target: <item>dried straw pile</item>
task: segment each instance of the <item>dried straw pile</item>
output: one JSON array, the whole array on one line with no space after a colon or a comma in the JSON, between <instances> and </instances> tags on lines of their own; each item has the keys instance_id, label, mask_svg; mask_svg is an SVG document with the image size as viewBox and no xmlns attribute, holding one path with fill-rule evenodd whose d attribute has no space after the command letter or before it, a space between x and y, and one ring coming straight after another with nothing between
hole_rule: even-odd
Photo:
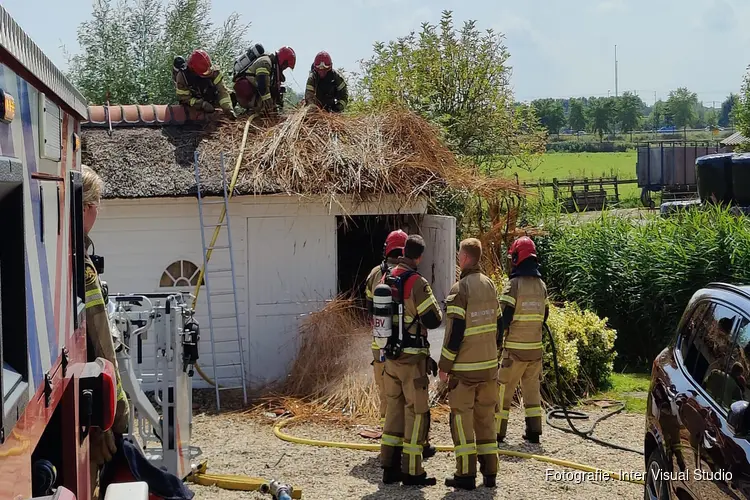
<instances>
[{"instance_id":1,"label":"dried straw pile","mask_svg":"<svg viewBox=\"0 0 750 500\"><path fill-rule=\"evenodd\" d=\"M276 124L263 123L259 126L253 125L245 147L238 182L245 190L256 194L274 192L303 196L322 196L326 201L336 203L344 195L353 197L355 201L375 201L384 194L396 195L406 200L428 193L435 188L451 186L487 195L500 192L517 192L521 189L515 182L507 179L484 176L474 169L459 164L454 155L442 142L437 129L415 114L405 110L393 109L375 114L353 116L328 113L310 107L300 109ZM216 168L216 159L223 151L227 156L229 168L233 166L240 149L245 120L232 123L223 123L202 146L202 161L209 170Z\"/></svg>"},{"instance_id":2,"label":"dried straw pile","mask_svg":"<svg viewBox=\"0 0 750 500\"><path fill-rule=\"evenodd\" d=\"M278 389L278 393L285 397L299 398L320 411L337 413L343 416L377 418L379 401L372 374L370 345L372 340L370 329L365 320L362 309L351 298L339 297L326 305L322 310L312 313L301 322L299 333L300 345L297 356L290 373L283 386Z\"/></svg>"}]
</instances>

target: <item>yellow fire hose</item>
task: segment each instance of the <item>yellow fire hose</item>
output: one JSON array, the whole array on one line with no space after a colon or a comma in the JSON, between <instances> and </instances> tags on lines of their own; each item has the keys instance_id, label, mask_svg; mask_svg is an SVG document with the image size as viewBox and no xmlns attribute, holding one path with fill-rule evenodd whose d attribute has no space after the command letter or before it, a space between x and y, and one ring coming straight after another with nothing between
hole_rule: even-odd
<instances>
[{"instance_id":1,"label":"yellow fire hose","mask_svg":"<svg viewBox=\"0 0 750 500\"><path fill-rule=\"evenodd\" d=\"M211 474L206 473L207 466L206 462L202 462L198 467L187 479L190 482L204 486L215 486L223 489L241 491L260 491L264 485L268 485L269 481L259 478L241 475L233 475ZM301 490L294 488L291 495L293 499L302 499L302 494Z\"/></svg>"},{"instance_id":2,"label":"yellow fire hose","mask_svg":"<svg viewBox=\"0 0 750 500\"><path fill-rule=\"evenodd\" d=\"M240 149L227 193L230 200L233 196L234 190L238 176L241 163L249 131L250 124L257 114L251 114L248 118L245 125ZM223 223L226 216L226 206L222 206L221 214L209 245L209 249L206 253L206 263L210 260L212 249L217 240ZM193 295L192 309L195 310L201 286L203 282L205 270L205 265L201 267L196 286ZM197 360L194 364L194 368L204 381L211 385L215 385L215 381L210 378L201 368ZM196 188L200 189L200 185Z\"/></svg>"},{"instance_id":3,"label":"yellow fire hose","mask_svg":"<svg viewBox=\"0 0 750 500\"><path fill-rule=\"evenodd\" d=\"M286 433L282 429L287 425L297 420L300 417L293 417L281 421L274 426L273 431L275 436L281 440L295 444L367 451L380 451L380 444L375 444L355 443L326 441L296 437ZM606 474L611 478L616 479L620 481L643 485L644 481L620 476L620 474L587 465L547 456L540 455L508 450L498 450L499 455L539 461L586 472ZM440 445L436 447L437 451L446 452L454 451L454 446L449 446Z\"/></svg>"}]
</instances>

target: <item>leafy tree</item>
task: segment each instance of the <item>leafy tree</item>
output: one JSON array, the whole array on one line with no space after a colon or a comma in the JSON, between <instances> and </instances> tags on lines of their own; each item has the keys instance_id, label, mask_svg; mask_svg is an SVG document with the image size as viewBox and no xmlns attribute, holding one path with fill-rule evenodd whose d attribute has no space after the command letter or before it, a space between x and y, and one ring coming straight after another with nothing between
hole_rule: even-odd
<instances>
[{"instance_id":1,"label":"leafy tree","mask_svg":"<svg viewBox=\"0 0 750 500\"><path fill-rule=\"evenodd\" d=\"M638 127L642 114L643 102L639 96L631 92L624 92L622 96L617 98L616 107L616 116L623 132L630 132L634 130Z\"/></svg>"},{"instance_id":2,"label":"leafy tree","mask_svg":"<svg viewBox=\"0 0 750 500\"><path fill-rule=\"evenodd\" d=\"M616 106L615 99L611 97L605 98L593 98L589 100L590 104L588 109L589 117L589 121L593 132L599 135L601 142L605 133L611 132L616 116Z\"/></svg>"},{"instance_id":3,"label":"leafy tree","mask_svg":"<svg viewBox=\"0 0 750 500\"><path fill-rule=\"evenodd\" d=\"M689 89L683 87L669 93L669 97L667 101L667 106L673 118L676 127L685 129L694 124L697 118L696 108L698 104L697 94L688 90Z\"/></svg>"},{"instance_id":4,"label":"leafy tree","mask_svg":"<svg viewBox=\"0 0 750 500\"><path fill-rule=\"evenodd\" d=\"M713 128L718 126L719 112L713 108L709 108L705 113L705 125Z\"/></svg>"},{"instance_id":5,"label":"leafy tree","mask_svg":"<svg viewBox=\"0 0 750 500\"><path fill-rule=\"evenodd\" d=\"M734 107L733 111L737 128L743 136L750 137L750 74L746 74L743 79L738 101Z\"/></svg>"},{"instance_id":6,"label":"leafy tree","mask_svg":"<svg viewBox=\"0 0 750 500\"><path fill-rule=\"evenodd\" d=\"M734 125L734 120L733 111L735 107L739 101L739 95L731 93L727 98L722 104L720 114L719 113L718 125L721 127L728 127Z\"/></svg>"},{"instance_id":7,"label":"leafy tree","mask_svg":"<svg viewBox=\"0 0 750 500\"><path fill-rule=\"evenodd\" d=\"M568 120L569 126L572 131L576 132L585 130L587 125L584 109L584 102L580 99L571 99L569 105L570 111Z\"/></svg>"},{"instance_id":8,"label":"leafy tree","mask_svg":"<svg viewBox=\"0 0 750 500\"><path fill-rule=\"evenodd\" d=\"M528 154L543 151L545 139L539 128L532 108L515 106L510 83L509 53L504 43L504 36L491 30L481 32L474 21L467 21L460 30L454 30L452 12L444 11L439 25L423 23L418 35L413 32L408 35L386 43L379 42L374 45L374 55L368 60L361 63L361 76L355 89L351 89L353 108L375 109L395 104L405 106L440 126L449 145L459 154L468 155L481 162L479 157L500 154L501 166L530 159Z\"/></svg>"},{"instance_id":9,"label":"leafy tree","mask_svg":"<svg viewBox=\"0 0 750 500\"><path fill-rule=\"evenodd\" d=\"M161 0L95 0L91 20L83 22L78 29L79 54L68 56L69 68L68 76L91 103L103 103L108 99L114 104L153 103L175 103L176 99L172 77L173 58L178 55L187 56L195 48L205 48L212 57L213 62L228 76L235 57L249 45L245 39L249 26L241 23L239 15L233 12L217 30L210 22L210 0L173 0L165 8Z\"/></svg>"},{"instance_id":10,"label":"leafy tree","mask_svg":"<svg viewBox=\"0 0 750 500\"><path fill-rule=\"evenodd\" d=\"M543 126L547 129L549 134L559 134L560 128L562 128L565 123L565 113L562 105L559 100L551 99L540 99L532 102L532 104L542 126Z\"/></svg>"}]
</instances>

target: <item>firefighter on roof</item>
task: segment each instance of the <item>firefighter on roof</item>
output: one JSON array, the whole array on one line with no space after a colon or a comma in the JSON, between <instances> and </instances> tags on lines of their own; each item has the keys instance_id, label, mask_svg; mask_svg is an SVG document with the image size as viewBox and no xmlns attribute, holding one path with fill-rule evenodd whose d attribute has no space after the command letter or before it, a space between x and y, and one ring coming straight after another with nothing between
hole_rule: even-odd
<instances>
[{"instance_id":1,"label":"firefighter on roof","mask_svg":"<svg viewBox=\"0 0 750 500\"><path fill-rule=\"evenodd\" d=\"M448 383L449 403L451 408L450 425L456 455L456 471L454 477L445 480L445 486L470 490L475 488L478 459L485 487L495 487L498 464L495 422L495 412L497 401L497 383L498 351L497 340L499 304L495 285L489 278L480 272L481 244L479 240L471 238L461 242L458 257L461 270L460 280L453 285L446 300L446 314L448 319L439 365L441 381Z\"/></svg>"},{"instance_id":2,"label":"firefighter on roof","mask_svg":"<svg viewBox=\"0 0 750 500\"><path fill-rule=\"evenodd\" d=\"M332 60L328 53L323 51L318 53L315 58L311 71L307 80L305 96L305 103L309 105L315 105L327 111L338 112L343 112L348 103L348 93L346 81L332 66Z\"/></svg>"},{"instance_id":3,"label":"firefighter on roof","mask_svg":"<svg viewBox=\"0 0 750 500\"><path fill-rule=\"evenodd\" d=\"M422 467L422 456L430 425L428 390L429 381L428 372L436 374L437 367L429 366L430 353L426 330L438 328L442 321L442 313L428 283L416 270L425 248L424 239L418 235L410 235L404 245L404 255L385 281L391 285L395 299L402 305L403 317L394 318L393 328L394 334L388 342L384 374L385 390L387 398L386 420L381 441L381 465L384 469L383 482L387 484L402 482L406 485L436 485L436 478L428 478ZM400 325L403 325L403 337L401 333Z\"/></svg>"},{"instance_id":4,"label":"firefighter on roof","mask_svg":"<svg viewBox=\"0 0 750 500\"><path fill-rule=\"evenodd\" d=\"M287 46L280 48L275 54L257 54L252 47L247 52L248 58L241 56L235 64L234 87L236 98L239 106L256 114L268 115L283 106L283 91L281 85L285 80L283 73L286 69L294 69L296 64L296 55L293 49Z\"/></svg>"},{"instance_id":5,"label":"firefighter on roof","mask_svg":"<svg viewBox=\"0 0 750 500\"><path fill-rule=\"evenodd\" d=\"M99 468L105 463L110 461L117 450L114 435L127 433L129 408L126 395L122 387L117 363L115 343L106 306L107 301L96 268L87 250L84 260L85 264L85 300L88 361L101 357L111 362L115 368L117 391L117 403L114 424L110 430L103 432L96 428L91 428L89 436L91 477L91 492L95 491ZM103 182L96 172L86 166L82 166L83 192L83 223L87 249L92 243L88 235L96 220L103 188Z\"/></svg>"},{"instance_id":6,"label":"firefighter on roof","mask_svg":"<svg viewBox=\"0 0 750 500\"><path fill-rule=\"evenodd\" d=\"M506 435L510 408L514 392L520 380L525 410L526 431L523 438L532 443L538 443L542 430L542 414L540 388L543 356L542 329L549 313L549 306L546 286L541 276L534 242L528 237L524 236L514 241L509 250L512 267L509 281L499 299L502 310L503 332L508 330L502 342L502 352L498 376L499 394L499 405L496 413L497 441L502 442Z\"/></svg>"},{"instance_id":7,"label":"firefighter on roof","mask_svg":"<svg viewBox=\"0 0 750 500\"><path fill-rule=\"evenodd\" d=\"M206 51L198 49L194 51L189 57L186 63L183 57L176 57L173 66L173 76L177 96L181 104L188 106L194 109L208 113L213 113L218 106L229 116L234 116L232 101L224 82L222 73L212 66L211 60Z\"/></svg>"}]
</instances>

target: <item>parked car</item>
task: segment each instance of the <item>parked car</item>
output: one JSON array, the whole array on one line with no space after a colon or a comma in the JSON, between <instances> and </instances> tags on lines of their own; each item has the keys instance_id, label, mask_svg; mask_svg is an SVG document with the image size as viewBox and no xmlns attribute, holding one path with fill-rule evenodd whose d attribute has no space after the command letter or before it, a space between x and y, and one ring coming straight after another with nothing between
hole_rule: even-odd
<instances>
[{"instance_id":1,"label":"parked car","mask_svg":"<svg viewBox=\"0 0 750 500\"><path fill-rule=\"evenodd\" d=\"M663 126L657 130L657 132L662 133L672 133L677 132L677 130L675 126Z\"/></svg>"},{"instance_id":2,"label":"parked car","mask_svg":"<svg viewBox=\"0 0 750 500\"><path fill-rule=\"evenodd\" d=\"M709 500L750 498L750 384L750 286L739 287L721 283L713 283L693 294L678 325L676 337L654 360L647 409L644 448L646 460L646 476L644 498L656 500L684 499Z\"/></svg>"}]
</instances>

